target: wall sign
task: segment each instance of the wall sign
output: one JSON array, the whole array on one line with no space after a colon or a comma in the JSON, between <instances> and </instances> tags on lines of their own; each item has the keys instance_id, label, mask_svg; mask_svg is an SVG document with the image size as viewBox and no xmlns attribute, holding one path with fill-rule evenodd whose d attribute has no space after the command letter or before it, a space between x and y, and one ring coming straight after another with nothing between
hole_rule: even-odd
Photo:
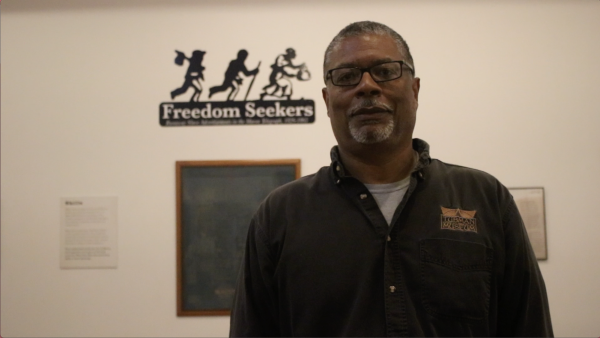
<instances>
[{"instance_id":1,"label":"wall sign","mask_svg":"<svg viewBox=\"0 0 600 338\"><path fill-rule=\"evenodd\" d=\"M71 198L60 198L60 267L64 269L75 268L117 268L117 197L75 197Z\"/></svg>"},{"instance_id":2,"label":"wall sign","mask_svg":"<svg viewBox=\"0 0 600 338\"><path fill-rule=\"evenodd\" d=\"M261 62L253 69L248 69L245 62L249 52L243 49L239 50L235 59L231 60L224 74L224 78L221 84L211 86L205 91L204 67L203 62L205 51L194 50L189 57L183 52L176 50L175 64L179 66L188 65L183 84L170 92L171 99L186 98L187 101L162 102L159 107L159 121L161 126L222 125L284 124L293 123L313 123L315 119L315 105L313 100L293 98L293 86L296 81L307 81L311 79L311 74L305 64L293 64L297 54L293 48L288 48L285 52L277 56L271 65L268 83L259 84L260 92L256 100L247 100L255 82L256 76L261 69Z\"/></svg>"},{"instance_id":3,"label":"wall sign","mask_svg":"<svg viewBox=\"0 0 600 338\"><path fill-rule=\"evenodd\" d=\"M524 224L535 255L538 260L546 260L548 257L547 246L545 212L544 187L532 187L530 188L509 188L510 193L512 194Z\"/></svg>"}]
</instances>

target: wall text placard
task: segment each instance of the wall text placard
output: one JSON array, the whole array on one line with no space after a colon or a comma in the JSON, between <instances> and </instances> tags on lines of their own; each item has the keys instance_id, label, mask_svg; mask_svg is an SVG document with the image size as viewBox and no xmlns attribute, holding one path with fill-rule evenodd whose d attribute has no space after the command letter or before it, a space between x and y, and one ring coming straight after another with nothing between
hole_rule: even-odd
<instances>
[{"instance_id":1,"label":"wall text placard","mask_svg":"<svg viewBox=\"0 0 600 338\"><path fill-rule=\"evenodd\" d=\"M73 268L117 268L117 197L78 197L74 198L60 198L60 213L61 217L60 230L60 267L64 269Z\"/></svg>"}]
</instances>

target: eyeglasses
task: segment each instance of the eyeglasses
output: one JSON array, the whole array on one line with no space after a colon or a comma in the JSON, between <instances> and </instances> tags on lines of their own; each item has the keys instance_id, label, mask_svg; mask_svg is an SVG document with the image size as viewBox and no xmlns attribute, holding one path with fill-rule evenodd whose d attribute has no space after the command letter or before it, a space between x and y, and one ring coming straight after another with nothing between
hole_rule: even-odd
<instances>
[{"instance_id":1,"label":"eyeglasses","mask_svg":"<svg viewBox=\"0 0 600 338\"><path fill-rule=\"evenodd\" d=\"M333 85L340 86L353 86L359 84L365 71L368 72L375 82L384 82L394 80L400 78L403 72L403 66L406 66L414 76L414 71L413 67L403 61L392 61L375 65L371 67L364 68L352 67L344 67L328 70L326 79L330 78Z\"/></svg>"}]
</instances>

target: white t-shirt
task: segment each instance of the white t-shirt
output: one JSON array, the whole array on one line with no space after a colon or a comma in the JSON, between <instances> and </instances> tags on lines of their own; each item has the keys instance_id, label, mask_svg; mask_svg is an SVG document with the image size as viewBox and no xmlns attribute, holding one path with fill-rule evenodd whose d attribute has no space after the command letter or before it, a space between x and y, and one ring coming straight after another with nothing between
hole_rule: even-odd
<instances>
[{"instance_id":1,"label":"white t-shirt","mask_svg":"<svg viewBox=\"0 0 600 338\"><path fill-rule=\"evenodd\" d=\"M365 185L375 199L389 226L395 211L399 204L402 200L410 184L410 175L404 179L397 182L385 184L365 184Z\"/></svg>"}]
</instances>

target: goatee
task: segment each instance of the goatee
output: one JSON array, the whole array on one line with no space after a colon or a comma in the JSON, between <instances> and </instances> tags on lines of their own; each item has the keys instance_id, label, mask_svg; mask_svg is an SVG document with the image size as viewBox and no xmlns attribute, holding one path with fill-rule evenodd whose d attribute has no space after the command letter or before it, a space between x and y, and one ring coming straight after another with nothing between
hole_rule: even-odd
<instances>
[{"instance_id":1,"label":"goatee","mask_svg":"<svg viewBox=\"0 0 600 338\"><path fill-rule=\"evenodd\" d=\"M394 122L391 118L386 124L382 126L378 126L373 130L369 130L363 126L359 127L354 126L350 124L350 133L354 140L362 144L373 144L381 142L387 140L391 135L393 131L394 127Z\"/></svg>"},{"instance_id":2,"label":"goatee","mask_svg":"<svg viewBox=\"0 0 600 338\"><path fill-rule=\"evenodd\" d=\"M356 126L351 119L348 124L350 133L353 139L357 142L363 144L375 144L387 140L391 135L394 129L394 122L391 117L384 125L380 125L369 128L365 128L365 125ZM392 108L386 104L373 99L367 99L362 101L357 105L351 108L352 111L357 111L362 108L381 107L391 112Z\"/></svg>"}]
</instances>

